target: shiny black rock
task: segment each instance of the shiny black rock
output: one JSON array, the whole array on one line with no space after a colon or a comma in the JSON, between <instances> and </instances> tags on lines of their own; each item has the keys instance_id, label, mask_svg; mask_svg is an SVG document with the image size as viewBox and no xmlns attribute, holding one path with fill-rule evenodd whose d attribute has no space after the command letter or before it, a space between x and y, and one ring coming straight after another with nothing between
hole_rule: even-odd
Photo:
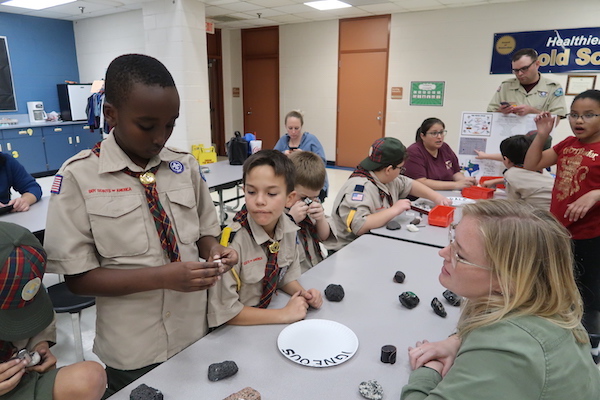
<instances>
[{"instance_id":1,"label":"shiny black rock","mask_svg":"<svg viewBox=\"0 0 600 400\"><path fill-rule=\"evenodd\" d=\"M330 301L337 302L341 301L344 297L345 293L343 287L340 285L335 284L331 284L326 287L326 288L324 292L325 293L325 297Z\"/></svg>"},{"instance_id":2,"label":"shiny black rock","mask_svg":"<svg viewBox=\"0 0 600 400\"><path fill-rule=\"evenodd\" d=\"M234 375L238 372L238 368L237 364L233 361L224 361L220 363L215 363L210 365L208 371L208 379L211 381L217 381Z\"/></svg>"},{"instance_id":3,"label":"shiny black rock","mask_svg":"<svg viewBox=\"0 0 600 400\"><path fill-rule=\"evenodd\" d=\"M456 306L460 306L461 302L461 297L449 290L447 290L443 292L443 296L451 305Z\"/></svg>"},{"instance_id":4,"label":"shiny black rock","mask_svg":"<svg viewBox=\"0 0 600 400\"><path fill-rule=\"evenodd\" d=\"M405 279L405 274L401 271L397 271L394 276L393 280L397 283L403 283Z\"/></svg>"},{"instance_id":5,"label":"shiny black rock","mask_svg":"<svg viewBox=\"0 0 600 400\"><path fill-rule=\"evenodd\" d=\"M415 307L419 304L419 300L420 301L418 297L415 293L407 291L408 292L404 292L399 295L399 300L402 305L409 309L411 309Z\"/></svg>"},{"instance_id":6,"label":"shiny black rock","mask_svg":"<svg viewBox=\"0 0 600 400\"><path fill-rule=\"evenodd\" d=\"M431 306L434 312L441 317L445 318L447 315L446 311L443 305L435 296L431 302Z\"/></svg>"}]
</instances>

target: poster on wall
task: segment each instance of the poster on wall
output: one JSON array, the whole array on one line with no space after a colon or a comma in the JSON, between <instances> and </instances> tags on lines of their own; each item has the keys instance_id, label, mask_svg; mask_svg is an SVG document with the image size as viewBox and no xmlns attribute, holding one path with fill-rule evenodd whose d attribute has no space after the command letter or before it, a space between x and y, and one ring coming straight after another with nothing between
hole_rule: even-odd
<instances>
[{"instance_id":1,"label":"poster on wall","mask_svg":"<svg viewBox=\"0 0 600 400\"><path fill-rule=\"evenodd\" d=\"M411 81L410 100L410 105L431 106L443 106L445 83L444 81Z\"/></svg>"},{"instance_id":2,"label":"poster on wall","mask_svg":"<svg viewBox=\"0 0 600 400\"><path fill-rule=\"evenodd\" d=\"M0 36L0 111L15 111L17 110L10 61L8 49L7 38L3 36Z\"/></svg>"},{"instance_id":3,"label":"poster on wall","mask_svg":"<svg viewBox=\"0 0 600 400\"><path fill-rule=\"evenodd\" d=\"M539 72L544 73L558 73L572 71L600 71L600 26L591 28L561 29L538 31L495 33L494 38L490 74L512 74L511 59L515 52L524 48L534 48L538 53L540 64Z\"/></svg>"},{"instance_id":4,"label":"poster on wall","mask_svg":"<svg viewBox=\"0 0 600 400\"><path fill-rule=\"evenodd\" d=\"M477 154L476 150L492 154L500 153L500 143L505 139L513 135L524 134L537 129L534 120L536 114L521 116L514 114L471 112L462 112L458 151L458 157L461 169L465 171L465 175L477 177L486 176L501 176L505 168L502 162L490 160L480 160L476 159Z\"/></svg>"}]
</instances>

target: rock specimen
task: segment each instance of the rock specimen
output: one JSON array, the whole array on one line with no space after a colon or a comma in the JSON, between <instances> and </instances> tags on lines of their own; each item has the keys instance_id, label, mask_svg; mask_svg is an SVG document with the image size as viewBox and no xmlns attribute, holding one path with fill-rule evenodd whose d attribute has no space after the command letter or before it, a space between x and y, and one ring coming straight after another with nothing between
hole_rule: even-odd
<instances>
[{"instance_id":1,"label":"rock specimen","mask_svg":"<svg viewBox=\"0 0 600 400\"><path fill-rule=\"evenodd\" d=\"M211 381L216 381L221 380L234 375L238 372L238 368L237 364L233 361L224 361L220 363L215 363L210 365L208 371L208 379Z\"/></svg>"},{"instance_id":2,"label":"rock specimen","mask_svg":"<svg viewBox=\"0 0 600 400\"><path fill-rule=\"evenodd\" d=\"M326 297L329 301L337 302L341 301L344 297L345 293L343 287L340 285L335 284L331 284L326 287L326 288L324 292Z\"/></svg>"}]
</instances>

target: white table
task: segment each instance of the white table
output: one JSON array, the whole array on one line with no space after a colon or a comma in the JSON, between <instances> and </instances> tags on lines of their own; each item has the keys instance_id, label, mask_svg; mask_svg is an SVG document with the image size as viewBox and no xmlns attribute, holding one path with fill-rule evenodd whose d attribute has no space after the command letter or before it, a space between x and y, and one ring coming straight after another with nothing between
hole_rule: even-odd
<instances>
[{"instance_id":1,"label":"white table","mask_svg":"<svg viewBox=\"0 0 600 400\"><path fill-rule=\"evenodd\" d=\"M24 227L34 233L39 233L45 230L46 221L48 206L51 197L48 195L42 197L39 201L33 204L27 212L13 212L0 216L0 221L15 223Z\"/></svg>"},{"instance_id":2,"label":"white table","mask_svg":"<svg viewBox=\"0 0 600 400\"><path fill-rule=\"evenodd\" d=\"M239 200L241 197L238 191L235 198L224 200L223 197L223 191L237 186L242 182L243 170L242 165L230 165L228 161L220 161L218 162L204 165L201 167L208 167L211 171L203 174L211 192L217 191L219 198L218 204L219 208L219 220L222 225L226 218L225 209L225 205L227 202Z\"/></svg>"},{"instance_id":3,"label":"white table","mask_svg":"<svg viewBox=\"0 0 600 400\"><path fill-rule=\"evenodd\" d=\"M112 400L127 399L134 388L143 383L161 390L166 400L198 398L216 400L221 399L249 385L260 392L263 399L305 400L310 399L362 399L357 386L363 381L375 379L384 387L384 399L398 399L410 372L406 348L421 339L441 340L453 332L459 315L459 308L451 306L442 298L443 287L437 282L442 262L434 248L371 235L364 235L301 276L300 281L305 288L316 288L323 291L329 283L342 284L346 296L339 304L325 300L321 309L309 311L307 319L326 319L340 322L354 331L359 340L359 348L354 357L341 365L325 368L314 368L298 365L284 357L277 348L277 337L287 325L247 326L223 326L200 340L113 396ZM227 360L235 361L240 371L232 377L212 383L207 378L208 365ZM409 310L399 304L398 295L404 291L414 291L422 301L415 309ZM398 348L397 361L393 366L379 361L382 345L394 344ZM434 296L439 298L449 313L445 319L434 314L429 304ZM286 304L288 296L280 293L274 298L272 307L280 308ZM397 269L406 273L406 281L402 284L394 283L392 279Z\"/></svg>"}]
</instances>

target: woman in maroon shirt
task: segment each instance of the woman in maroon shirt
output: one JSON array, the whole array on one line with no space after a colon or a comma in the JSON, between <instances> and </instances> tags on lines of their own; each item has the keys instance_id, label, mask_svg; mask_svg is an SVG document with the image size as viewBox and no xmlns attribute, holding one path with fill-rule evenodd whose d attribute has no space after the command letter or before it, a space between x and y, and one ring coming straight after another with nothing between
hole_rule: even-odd
<instances>
[{"instance_id":1,"label":"woman in maroon shirt","mask_svg":"<svg viewBox=\"0 0 600 400\"><path fill-rule=\"evenodd\" d=\"M439 118L427 118L416 131L416 142L407 148L408 158L405 164L405 175L418 181L435 190L451 190L460 189L476 184L475 178L471 177L465 177L461 171L457 157L449 145L444 142L444 138L447 132L445 128L445 124Z\"/></svg>"}]
</instances>

